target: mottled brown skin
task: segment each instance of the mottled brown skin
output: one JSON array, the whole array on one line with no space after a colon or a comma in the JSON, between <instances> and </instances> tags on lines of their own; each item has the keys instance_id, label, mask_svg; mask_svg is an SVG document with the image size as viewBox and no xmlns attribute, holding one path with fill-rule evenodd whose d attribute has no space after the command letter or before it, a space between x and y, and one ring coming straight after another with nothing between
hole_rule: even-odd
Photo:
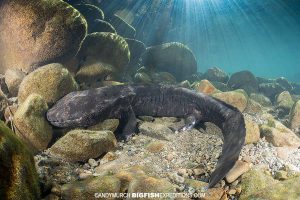
<instances>
[{"instance_id":1,"label":"mottled brown skin","mask_svg":"<svg viewBox=\"0 0 300 200\"><path fill-rule=\"evenodd\" d=\"M191 128L199 122L211 122L217 125L222 131L224 138L224 142L221 155L215 170L211 176L209 187L213 187L216 183L222 179L233 166L238 158L240 152L245 140L245 125L243 115L235 108L221 101L201 93L198 93L188 89L170 86L162 86L141 85L137 86L111 86L71 93L62 98L57 104L48 111L47 117L51 124L58 127L87 127L109 118L119 118L123 124L121 137L126 138L132 134L136 127L136 120L135 116L141 116L145 115L159 117L182 117L189 118L191 123L181 129L184 130Z\"/></svg>"}]
</instances>

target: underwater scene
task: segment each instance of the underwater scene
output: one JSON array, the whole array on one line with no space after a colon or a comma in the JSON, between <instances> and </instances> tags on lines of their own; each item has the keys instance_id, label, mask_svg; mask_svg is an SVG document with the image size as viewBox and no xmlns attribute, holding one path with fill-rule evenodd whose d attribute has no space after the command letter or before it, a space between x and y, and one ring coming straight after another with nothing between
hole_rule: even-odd
<instances>
[{"instance_id":1,"label":"underwater scene","mask_svg":"<svg viewBox=\"0 0 300 200\"><path fill-rule=\"evenodd\" d=\"M46 200L127 199L274 200L300 200L300 11L300 0L0 0L0 200Z\"/></svg>"}]
</instances>

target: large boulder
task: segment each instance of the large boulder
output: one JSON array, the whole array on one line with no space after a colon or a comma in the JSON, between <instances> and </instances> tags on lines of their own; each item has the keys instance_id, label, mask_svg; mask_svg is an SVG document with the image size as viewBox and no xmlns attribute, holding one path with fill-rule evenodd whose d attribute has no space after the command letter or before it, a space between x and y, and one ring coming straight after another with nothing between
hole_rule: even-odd
<instances>
[{"instance_id":1,"label":"large boulder","mask_svg":"<svg viewBox=\"0 0 300 200\"><path fill-rule=\"evenodd\" d=\"M104 20L104 14L102 10L96 6L91 4L75 4L74 7L83 15L87 22L88 26L88 32L90 33L93 28L96 24L95 25L95 20L99 19L100 20Z\"/></svg>"},{"instance_id":2,"label":"large boulder","mask_svg":"<svg viewBox=\"0 0 300 200\"><path fill-rule=\"evenodd\" d=\"M273 82L271 83L265 83L259 84L259 91L267 97L273 102L275 101L275 96L279 94L285 90L280 84Z\"/></svg>"},{"instance_id":3,"label":"large boulder","mask_svg":"<svg viewBox=\"0 0 300 200\"><path fill-rule=\"evenodd\" d=\"M174 75L178 81L182 81L190 78L191 75L197 73L197 63L194 55L190 49L186 46L180 43L173 42L171 43L167 43L160 45L149 47L143 55L142 57L144 65L149 69L153 68L159 71L163 71L168 72Z\"/></svg>"},{"instance_id":4,"label":"large boulder","mask_svg":"<svg viewBox=\"0 0 300 200\"><path fill-rule=\"evenodd\" d=\"M272 106L272 103L270 99L262 94L255 93L251 93L250 98L263 106L268 107Z\"/></svg>"},{"instance_id":5,"label":"large boulder","mask_svg":"<svg viewBox=\"0 0 300 200\"><path fill-rule=\"evenodd\" d=\"M93 25L90 25L88 29L89 33L100 32L110 32L116 34L117 34L117 32L113 26L108 22L103 20L97 19L95 19L92 24Z\"/></svg>"},{"instance_id":6,"label":"large boulder","mask_svg":"<svg viewBox=\"0 0 300 200\"><path fill-rule=\"evenodd\" d=\"M280 78L275 79L275 82L282 86L284 89L285 90L291 92L293 90L293 86L292 85L287 79L283 77L278 77Z\"/></svg>"},{"instance_id":7,"label":"large boulder","mask_svg":"<svg viewBox=\"0 0 300 200\"><path fill-rule=\"evenodd\" d=\"M14 124L16 128L16 133L20 138L22 140L35 152L43 150L47 148L52 138L52 128L46 119L46 112L48 108L47 104L41 96L36 94L31 94L17 110L14 115Z\"/></svg>"},{"instance_id":8,"label":"large boulder","mask_svg":"<svg viewBox=\"0 0 300 200\"><path fill-rule=\"evenodd\" d=\"M230 79L229 78L228 74L219 68L218 67L214 67L209 69L203 74L204 78L210 81L220 82L223 83L228 83L226 82Z\"/></svg>"},{"instance_id":9,"label":"large boulder","mask_svg":"<svg viewBox=\"0 0 300 200\"><path fill-rule=\"evenodd\" d=\"M109 21L116 30L118 34L122 36L122 37L129 38L135 38L136 31L135 28L122 19L120 16L116 15L111 15Z\"/></svg>"},{"instance_id":10,"label":"large boulder","mask_svg":"<svg viewBox=\"0 0 300 200\"><path fill-rule=\"evenodd\" d=\"M61 0L2 0L0 3L0 11L1 15L0 26L0 73L10 68L10 69L15 68L27 72L31 71L37 67L50 63L57 62L62 62L68 60L76 54L82 41L86 34L87 25L85 20L80 13L71 6Z\"/></svg>"},{"instance_id":11,"label":"large boulder","mask_svg":"<svg viewBox=\"0 0 300 200\"><path fill-rule=\"evenodd\" d=\"M229 104L235 107L240 111L242 112L246 109L248 101L248 97L244 90L237 90L236 91L222 92L212 94L212 96Z\"/></svg>"},{"instance_id":12,"label":"large boulder","mask_svg":"<svg viewBox=\"0 0 300 200\"><path fill-rule=\"evenodd\" d=\"M298 100L294 105L290 113L289 122L290 128L293 129L299 129L300 127L300 100Z\"/></svg>"},{"instance_id":13,"label":"large boulder","mask_svg":"<svg viewBox=\"0 0 300 200\"><path fill-rule=\"evenodd\" d=\"M212 94L217 92L218 91L211 82L205 79L206 80L202 80L199 82L197 82L193 84L193 89L194 89L198 92L204 93L207 94Z\"/></svg>"},{"instance_id":14,"label":"large boulder","mask_svg":"<svg viewBox=\"0 0 300 200\"><path fill-rule=\"evenodd\" d=\"M57 63L52 63L54 64L49 64L38 69L34 71L25 77L22 82L19 89L18 95L18 99L19 103L23 103L30 94L35 93L41 95L48 104L48 105L52 105L59 99L69 93L73 91L77 90L77 84L74 79L68 71L62 65Z\"/></svg>"},{"instance_id":15,"label":"large boulder","mask_svg":"<svg viewBox=\"0 0 300 200\"><path fill-rule=\"evenodd\" d=\"M128 45L124 38L116 34L104 32L105 33L91 33L86 37L78 54L78 58L82 61L89 60L94 60L95 62L99 61L113 65L117 70L121 70L129 63L130 57L130 53Z\"/></svg>"},{"instance_id":16,"label":"large boulder","mask_svg":"<svg viewBox=\"0 0 300 200\"><path fill-rule=\"evenodd\" d=\"M80 130L72 130L65 135L61 138L53 145L49 149L50 154L52 154L72 162L81 161L85 161L91 158L96 158L100 156L104 153L106 153L112 150L116 147L117 142L113 132L109 131L102 131Z\"/></svg>"},{"instance_id":17,"label":"large boulder","mask_svg":"<svg viewBox=\"0 0 300 200\"><path fill-rule=\"evenodd\" d=\"M292 97L288 91L283 91L285 92L281 92L276 98L276 105L278 108L283 110L285 114L288 114L293 106L294 104L293 98Z\"/></svg>"},{"instance_id":18,"label":"large boulder","mask_svg":"<svg viewBox=\"0 0 300 200\"><path fill-rule=\"evenodd\" d=\"M0 195L1 199L40 199L40 195L39 180L38 175L36 171L33 156L25 144L22 143L15 135L4 123L5 122L0 121L0 185Z\"/></svg>"},{"instance_id":19,"label":"large boulder","mask_svg":"<svg viewBox=\"0 0 300 200\"><path fill-rule=\"evenodd\" d=\"M234 89L243 89L249 94L254 93L258 91L258 82L255 76L249 71L242 71L232 74L228 82L228 86Z\"/></svg>"},{"instance_id":20,"label":"large boulder","mask_svg":"<svg viewBox=\"0 0 300 200\"><path fill-rule=\"evenodd\" d=\"M5 74L5 82L7 86L9 91L9 95L14 97L17 96L19 88L20 85L25 76L25 73L17 69L8 69Z\"/></svg>"}]
</instances>

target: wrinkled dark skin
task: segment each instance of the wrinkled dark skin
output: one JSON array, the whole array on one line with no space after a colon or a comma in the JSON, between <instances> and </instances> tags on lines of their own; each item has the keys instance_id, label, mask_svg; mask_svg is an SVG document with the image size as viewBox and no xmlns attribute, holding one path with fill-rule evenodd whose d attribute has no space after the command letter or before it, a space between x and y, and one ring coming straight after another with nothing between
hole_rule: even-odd
<instances>
[{"instance_id":1,"label":"wrinkled dark skin","mask_svg":"<svg viewBox=\"0 0 300 200\"><path fill-rule=\"evenodd\" d=\"M209 187L212 187L223 178L236 162L245 140L245 125L243 115L235 108L221 101L201 93L198 93L188 89L170 86L161 86L141 85L139 86L110 86L89 90L70 93L56 103L47 113L47 118L52 125L59 127L87 127L109 118L119 118L123 122L121 127L122 131L121 137L127 138L134 133L137 123L136 116L173 117L180 117L187 118L188 124L179 130L188 130L200 122L211 122L217 125L222 131L224 137L224 141L222 149L222 154L219 159L215 170L211 175Z\"/></svg>"}]
</instances>

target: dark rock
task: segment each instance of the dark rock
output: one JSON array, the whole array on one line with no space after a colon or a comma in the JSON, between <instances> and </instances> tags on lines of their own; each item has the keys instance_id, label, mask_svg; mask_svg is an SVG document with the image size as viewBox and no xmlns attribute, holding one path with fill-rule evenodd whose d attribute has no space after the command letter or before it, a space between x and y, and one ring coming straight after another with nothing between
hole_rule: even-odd
<instances>
[{"instance_id":1,"label":"dark rock","mask_svg":"<svg viewBox=\"0 0 300 200\"><path fill-rule=\"evenodd\" d=\"M256 77L256 79L257 79L259 84L264 83L272 83L274 80L261 77Z\"/></svg>"},{"instance_id":2,"label":"dark rock","mask_svg":"<svg viewBox=\"0 0 300 200\"><path fill-rule=\"evenodd\" d=\"M104 32L100 33L92 33L88 35L85 39L79 52L77 57L78 57L80 61L84 63L87 60L94 60L95 62L99 61L113 65L116 69L121 71L129 62L130 58L130 53L128 45L124 38L116 34Z\"/></svg>"},{"instance_id":3,"label":"dark rock","mask_svg":"<svg viewBox=\"0 0 300 200\"><path fill-rule=\"evenodd\" d=\"M258 91L258 82L255 76L249 71L242 71L235 73L232 75L231 76L227 84L227 85L233 89L244 89L248 94L255 93Z\"/></svg>"},{"instance_id":4,"label":"dark rock","mask_svg":"<svg viewBox=\"0 0 300 200\"><path fill-rule=\"evenodd\" d=\"M292 93L298 95L300 95L300 83L292 83L293 88Z\"/></svg>"},{"instance_id":5,"label":"dark rock","mask_svg":"<svg viewBox=\"0 0 300 200\"><path fill-rule=\"evenodd\" d=\"M218 67L214 67L209 69L204 73L203 77L204 76L203 78L208 80L211 81L215 82L228 83L226 82L230 79L229 78L228 74L219 68Z\"/></svg>"},{"instance_id":6,"label":"dark rock","mask_svg":"<svg viewBox=\"0 0 300 200\"><path fill-rule=\"evenodd\" d=\"M283 87L285 91L287 91L291 92L293 90L293 86L291 84L286 78L282 77L278 78L274 81Z\"/></svg>"},{"instance_id":7,"label":"dark rock","mask_svg":"<svg viewBox=\"0 0 300 200\"><path fill-rule=\"evenodd\" d=\"M128 44L130 52L130 63L134 63L138 62L138 61L142 54L146 51L146 47L144 43L140 41L134 39L126 38L125 39Z\"/></svg>"},{"instance_id":8,"label":"dark rock","mask_svg":"<svg viewBox=\"0 0 300 200\"><path fill-rule=\"evenodd\" d=\"M259 84L259 91L269 98L272 102L274 102L276 95L277 95L285 90L284 89L284 88L280 85L277 83L272 82L274 83L265 83Z\"/></svg>"},{"instance_id":9,"label":"dark rock","mask_svg":"<svg viewBox=\"0 0 300 200\"><path fill-rule=\"evenodd\" d=\"M230 90L230 89L227 85L227 84L220 82L212 82L213 85L219 90L223 92L231 91Z\"/></svg>"},{"instance_id":10,"label":"dark rock","mask_svg":"<svg viewBox=\"0 0 300 200\"><path fill-rule=\"evenodd\" d=\"M97 19L95 20L94 20L88 28L88 32L90 33L99 32L109 32L114 33L116 34L117 32L113 26L108 22L103 20Z\"/></svg>"},{"instance_id":11,"label":"dark rock","mask_svg":"<svg viewBox=\"0 0 300 200\"><path fill-rule=\"evenodd\" d=\"M135 38L136 31L134 27L133 27L121 18L120 17L116 15L112 15L109 21L117 31L118 34L126 38Z\"/></svg>"},{"instance_id":12,"label":"dark rock","mask_svg":"<svg viewBox=\"0 0 300 200\"><path fill-rule=\"evenodd\" d=\"M72 58L77 53L81 43L86 35L87 25L82 15L75 9L66 2L55 0L41 1L31 0L2 0L0 6L1 19L0 24L0 73L5 72L7 68L21 70L27 73L38 67L49 63L58 62L63 62Z\"/></svg>"},{"instance_id":13,"label":"dark rock","mask_svg":"<svg viewBox=\"0 0 300 200\"><path fill-rule=\"evenodd\" d=\"M26 145L21 142L15 135L4 123L5 122L0 121L0 185L0 193L1 199L40 199L39 177L36 171L33 156L29 150L28 150Z\"/></svg>"},{"instance_id":14,"label":"dark rock","mask_svg":"<svg viewBox=\"0 0 300 200\"><path fill-rule=\"evenodd\" d=\"M153 68L157 70L157 71L161 71L168 72L175 76L178 81L182 81L188 79L192 74L196 74L197 70L197 63L193 53L188 47L180 43L174 42L170 43L166 43L161 45L149 47L146 51L142 56L143 64L149 69Z\"/></svg>"},{"instance_id":15,"label":"dark rock","mask_svg":"<svg viewBox=\"0 0 300 200\"><path fill-rule=\"evenodd\" d=\"M8 87L5 81L5 76L1 74L0 75L0 89L3 93L3 94L7 95L9 92Z\"/></svg>"}]
</instances>

